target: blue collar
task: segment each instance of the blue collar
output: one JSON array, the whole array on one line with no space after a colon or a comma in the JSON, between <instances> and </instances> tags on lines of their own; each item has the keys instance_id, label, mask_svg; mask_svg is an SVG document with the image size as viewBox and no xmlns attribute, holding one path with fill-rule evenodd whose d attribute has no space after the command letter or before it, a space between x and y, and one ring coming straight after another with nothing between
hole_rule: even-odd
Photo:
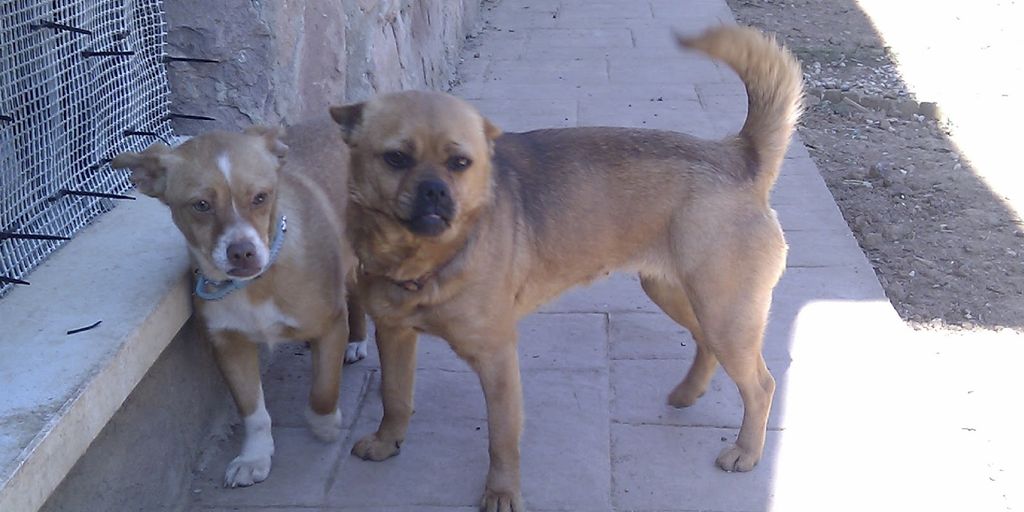
<instances>
[{"instance_id":1,"label":"blue collar","mask_svg":"<svg viewBox=\"0 0 1024 512\"><path fill-rule=\"evenodd\" d=\"M209 280L197 270L196 273L197 277L194 291L195 295L205 300L212 301L220 300L235 291L246 287L253 279L241 280L228 279L221 281ZM284 242L285 234L287 230L287 217L282 215L275 231L274 238L271 245L269 259L264 271L270 267L276 261Z\"/></svg>"}]
</instances>

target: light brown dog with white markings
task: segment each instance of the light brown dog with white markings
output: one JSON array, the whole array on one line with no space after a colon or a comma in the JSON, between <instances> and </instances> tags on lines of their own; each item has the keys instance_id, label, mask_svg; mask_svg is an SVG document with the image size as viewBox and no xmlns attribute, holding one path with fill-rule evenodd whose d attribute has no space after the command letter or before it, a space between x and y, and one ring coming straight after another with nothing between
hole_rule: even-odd
<instances>
[{"instance_id":1,"label":"light brown dog with white markings","mask_svg":"<svg viewBox=\"0 0 1024 512\"><path fill-rule=\"evenodd\" d=\"M741 76L749 97L748 117L738 135L710 142L675 132L619 128L574 128L503 134L470 105L449 95L433 92L404 92L330 110L351 149L349 236L360 261L359 294L376 325L383 375L384 416L378 430L355 444L355 455L378 461L398 453L413 411L413 386L417 332L440 335L479 375L487 405L491 462L480 508L491 511L524 511L520 490L520 434L523 421L516 324L521 317L571 287L622 269L638 270L645 292L671 317L692 332L698 347L693 366L667 399L672 406L690 406L705 391L719 361L737 385L745 407L739 437L716 460L727 471L750 471L761 457L775 384L760 351L773 289L785 267L787 245L768 199L800 111L802 73L796 60L772 40L751 29L722 27L680 43L726 62Z\"/></svg>"},{"instance_id":2,"label":"light brown dog with white markings","mask_svg":"<svg viewBox=\"0 0 1024 512\"><path fill-rule=\"evenodd\" d=\"M328 443L337 439L342 427L338 401L342 360L354 361L365 357L365 315L356 301L346 301L346 281L356 260L344 238L345 183L337 181L337 173L348 168L348 154L334 124L326 120L292 127L283 139L277 129L254 128L244 133L215 132L196 137L173 149L159 143L142 152L117 155L112 164L115 168L132 168L132 180L140 192L159 199L170 207L174 222L186 238L197 272L194 306L213 341L216 357L245 424L245 437L242 450L225 471L225 486L247 486L266 479L270 471L274 445L260 378L259 344L288 340L311 342L313 382L306 416L314 436Z\"/></svg>"}]
</instances>

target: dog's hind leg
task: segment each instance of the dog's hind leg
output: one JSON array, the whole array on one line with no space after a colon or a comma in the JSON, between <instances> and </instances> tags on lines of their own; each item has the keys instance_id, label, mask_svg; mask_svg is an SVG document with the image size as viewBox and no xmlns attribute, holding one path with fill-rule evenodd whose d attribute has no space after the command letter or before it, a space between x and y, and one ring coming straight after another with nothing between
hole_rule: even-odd
<instances>
[{"instance_id":1,"label":"dog's hind leg","mask_svg":"<svg viewBox=\"0 0 1024 512\"><path fill-rule=\"evenodd\" d=\"M661 278L641 275L641 285L647 295L672 319L690 331L697 345L696 356L687 374L668 396L668 404L674 407L687 407L693 405L699 397L704 394L717 367L718 360L705 342L703 333L684 289L680 285L668 282Z\"/></svg>"},{"instance_id":2,"label":"dog's hind leg","mask_svg":"<svg viewBox=\"0 0 1024 512\"><path fill-rule=\"evenodd\" d=\"M735 443L724 450L716 460L718 466L727 471L750 471L760 459L765 442L767 422L775 389L775 382L766 365L760 350L760 334L763 329L744 321L745 325L721 329L716 327L708 332L709 340L716 340L716 336L729 337L739 342L734 345L729 342L719 343L711 341L711 345L723 367L737 386L744 405L743 417L740 430Z\"/></svg>"},{"instance_id":3,"label":"dog's hind leg","mask_svg":"<svg viewBox=\"0 0 1024 512\"><path fill-rule=\"evenodd\" d=\"M353 363L364 359L367 355L367 328L366 313L358 297L350 291L347 297L348 321L349 330L348 339L348 343L345 354L345 363Z\"/></svg>"},{"instance_id":4,"label":"dog's hind leg","mask_svg":"<svg viewBox=\"0 0 1024 512\"><path fill-rule=\"evenodd\" d=\"M744 405L742 424L735 444L726 448L717 459L718 466L727 471L750 471L760 459L764 446L767 423L776 383L768 370L761 351L765 326L771 301L771 291L781 272L781 265L774 269L770 260L752 261L736 261L744 258L721 258L704 265L686 287L707 346L713 353L737 387Z\"/></svg>"}]
</instances>

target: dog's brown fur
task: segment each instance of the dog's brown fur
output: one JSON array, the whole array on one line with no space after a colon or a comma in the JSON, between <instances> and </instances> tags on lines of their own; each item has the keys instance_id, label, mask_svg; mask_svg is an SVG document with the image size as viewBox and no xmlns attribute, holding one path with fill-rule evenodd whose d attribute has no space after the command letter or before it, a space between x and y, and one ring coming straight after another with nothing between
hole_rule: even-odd
<instances>
[{"instance_id":1,"label":"dog's brown fur","mask_svg":"<svg viewBox=\"0 0 1024 512\"><path fill-rule=\"evenodd\" d=\"M672 406L690 406L704 392L719 361L738 386L745 408L738 440L719 456L716 464L729 471L750 471L760 458L775 384L760 353L773 289L785 267L787 246L768 199L801 107L801 73L797 61L771 39L749 28L721 27L680 43L730 64L745 83L749 98L748 118L738 135L719 141L705 141L675 132L618 128L574 128L503 134L465 102L438 92L402 92L331 110L352 150L348 221L350 237L364 270L358 282L361 297L377 325L383 376L384 418L377 432L356 443L354 454L377 461L397 454L411 415L417 331L440 335L479 375L487 403L491 462L482 504L487 510L520 510L519 439L522 424L521 389L516 349L516 320L567 289L624 268L639 270L644 291L673 319L690 330L699 346L691 369L667 399ZM423 204L439 205L447 193L456 207L449 216L421 214ZM422 183L441 181L443 193L423 196ZM438 226L438 218L447 222L440 233L416 231L417 223ZM396 150L411 159L393 166ZM465 170L457 170L459 157L473 161Z\"/></svg>"},{"instance_id":2,"label":"dog's brown fur","mask_svg":"<svg viewBox=\"0 0 1024 512\"><path fill-rule=\"evenodd\" d=\"M260 378L259 344L288 340L311 342L313 379L307 416L316 435L327 442L335 439L342 426L337 407L342 363L347 343L365 338L365 316L357 301L346 298L346 282L356 261L344 235L345 183L337 180L338 173L346 173L349 156L334 124L327 118L291 127L284 138L277 129L257 127L242 133L216 132L200 135L173 149L159 143L140 153L124 153L114 158L113 167L133 169L132 180L140 192L157 198L169 206L174 222L185 237L198 270L210 280L224 280L230 277L216 262L222 237L231 237L230 230L250 225L265 248L270 246L281 215L287 215L287 229L279 257L246 286L215 302L194 297L194 306L200 320L208 328L218 362L246 426L246 439L240 456L231 463L224 478L227 486L246 486L262 480L268 475L273 447ZM205 200L210 209L200 212L194 205ZM253 199L256 194L265 194L266 199L256 204Z\"/></svg>"}]
</instances>

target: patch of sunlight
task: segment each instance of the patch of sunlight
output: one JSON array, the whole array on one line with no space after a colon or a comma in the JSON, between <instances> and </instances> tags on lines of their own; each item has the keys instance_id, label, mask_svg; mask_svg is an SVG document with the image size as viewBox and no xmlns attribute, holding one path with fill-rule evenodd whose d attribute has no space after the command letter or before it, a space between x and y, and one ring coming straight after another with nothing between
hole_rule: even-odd
<instances>
[{"instance_id":1,"label":"patch of sunlight","mask_svg":"<svg viewBox=\"0 0 1024 512\"><path fill-rule=\"evenodd\" d=\"M1024 118L1024 61L1018 54L1024 46L1024 31L1019 29L1024 21L1024 2L1007 0L984 0L969 2L955 0L856 0L860 7L871 20L884 41L897 57L899 69L910 90L916 94L918 101L935 101L950 122L952 139L978 175L1020 220L1024 214L1024 173L1021 168L1019 132Z\"/></svg>"},{"instance_id":2,"label":"patch of sunlight","mask_svg":"<svg viewBox=\"0 0 1024 512\"><path fill-rule=\"evenodd\" d=\"M1017 484L1024 473L1024 464L1014 454L1024 453L1024 443L1016 429L1018 410L1008 405L1018 402L1024 378L1016 368L1021 359L1011 356L993 362L992 353L1024 355L1024 347L1012 337L995 335L969 344L951 336L913 331L900 322L885 301L813 301L804 306L793 321L790 340L792 359L777 396L773 414L782 414L782 429L765 463L772 477L770 510L1006 510L1024 504L1024 495Z\"/></svg>"}]
</instances>

